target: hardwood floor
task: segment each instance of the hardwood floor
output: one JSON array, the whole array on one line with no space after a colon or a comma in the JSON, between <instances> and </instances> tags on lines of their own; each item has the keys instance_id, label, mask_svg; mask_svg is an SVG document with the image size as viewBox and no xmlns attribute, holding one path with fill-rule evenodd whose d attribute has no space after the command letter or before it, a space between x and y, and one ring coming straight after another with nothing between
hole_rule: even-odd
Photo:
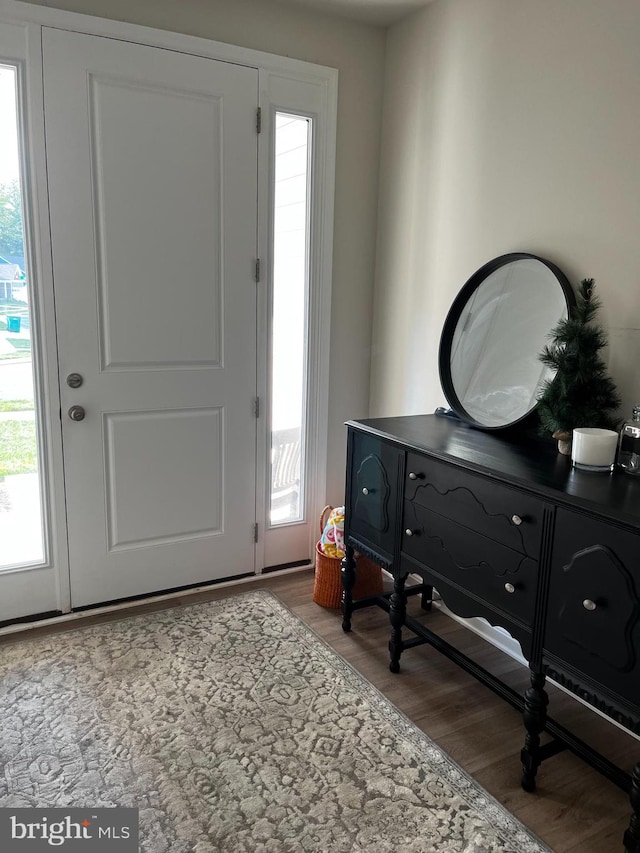
<instances>
[{"instance_id":1,"label":"hardwood floor","mask_svg":"<svg viewBox=\"0 0 640 853\"><path fill-rule=\"evenodd\" d=\"M394 675L389 671L387 645L389 629L387 613L376 607L354 613L352 633L342 632L340 611L321 608L312 601L313 571L309 570L283 576L264 576L249 583L187 595L177 595L169 601L138 604L115 615L104 614L68 623L30 629L27 635L49 634L163 608L234 595L256 587L270 589L385 695L495 797L558 853L623 853L622 838L631 810L625 793L567 751L544 762L538 774L538 792L527 795L520 787L519 753L525 736L520 714L455 665L427 645L408 650L402 657L400 674ZM551 685L550 715L628 771L640 757L640 742ZM524 690L529 683L526 669L442 613L422 614L416 597L410 599L409 609L413 616L427 619L436 632L517 689ZM11 634L0 638L0 646L21 639L26 634Z\"/></svg>"}]
</instances>

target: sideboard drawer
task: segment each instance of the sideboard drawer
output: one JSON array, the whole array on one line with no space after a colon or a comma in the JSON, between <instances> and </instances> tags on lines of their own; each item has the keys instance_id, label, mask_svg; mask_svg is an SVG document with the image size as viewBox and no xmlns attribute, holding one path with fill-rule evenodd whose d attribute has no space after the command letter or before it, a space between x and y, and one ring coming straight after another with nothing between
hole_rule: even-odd
<instances>
[{"instance_id":1,"label":"sideboard drawer","mask_svg":"<svg viewBox=\"0 0 640 853\"><path fill-rule=\"evenodd\" d=\"M557 511L544 645L546 653L601 684L627 702L640 704L640 594L640 535L560 507Z\"/></svg>"},{"instance_id":2,"label":"sideboard drawer","mask_svg":"<svg viewBox=\"0 0 640 853\"><path fill-rule=\"evenodd\" d=\"M543 503L536 497L448 465L414 453L408 453L405 480L405 498L513 549L536 559L539 553L542 525Z\"/></svg>"},{"instance_id":3,"label":"sideboard drawer","mask_svg":"<svg viewBox=\"0 0 640 853\"><path fill-rule=\"evenodd\" d=\"M536 561L422 507L414 502L406 501L404 507L402 551L444 579L475 595L493 609L515 618L529 627L533 621L538 571L538 565Z\"/></svg>"},{"instance_id":4,"label":"sideboard drawer","mask_svg":"<svg viewBox=\"0 0 640 853\"><path fill-rule=\"evenodd\" d=\"M371 547L388 555L393 555L396 518L402 463L404 459L404 452L377 437L354 431L351 435L351 483L348 499L348 535L355 537Z\"/></svg>"}]
</instances>

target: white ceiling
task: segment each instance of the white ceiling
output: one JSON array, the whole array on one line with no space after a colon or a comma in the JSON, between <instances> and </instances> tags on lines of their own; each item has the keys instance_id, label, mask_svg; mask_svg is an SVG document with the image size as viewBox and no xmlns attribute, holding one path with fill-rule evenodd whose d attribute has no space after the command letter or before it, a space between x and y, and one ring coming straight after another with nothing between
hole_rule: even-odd
<instances>
[{"instance_id":1,"label":"white ceiling","mask_svg":"<svg viewBox=\"0 0 640 853\"><path fill-rule=\"evenodd\" d=\"M393 24L420 8L425 6L433 0L283 0L283 2L310 7L328 13L383 27Z\"/></svg>"}]
</instances>

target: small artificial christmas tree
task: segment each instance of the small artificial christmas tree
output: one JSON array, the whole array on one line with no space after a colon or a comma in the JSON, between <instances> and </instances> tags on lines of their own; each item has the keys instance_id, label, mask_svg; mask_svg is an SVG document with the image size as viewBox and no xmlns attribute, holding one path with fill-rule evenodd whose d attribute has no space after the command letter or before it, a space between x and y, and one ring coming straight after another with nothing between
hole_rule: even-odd
<instances>
[{"instance_id":1,"label":"small artificial christmas tree","mask_svg":"<svg viewBox=\"0 0 640 853\"><path fill-rule=\"evenodd\" d=\"M550 433L559 440L559 451L569 453L573 427L596 427L616 429L618 422L614 416L621 402L615 385L607 373L605 365L598 352L607 345L607 339L603 329L592 322L600 306L600 300L594 296L594 279L584 279L580 284L576 308L571 316L558 322L550 333L551 343L545 347L539 357L543 363L556 371L554 377L546 382L538 399L538 412L543 432Z\"/></svg>"}]
</instances>

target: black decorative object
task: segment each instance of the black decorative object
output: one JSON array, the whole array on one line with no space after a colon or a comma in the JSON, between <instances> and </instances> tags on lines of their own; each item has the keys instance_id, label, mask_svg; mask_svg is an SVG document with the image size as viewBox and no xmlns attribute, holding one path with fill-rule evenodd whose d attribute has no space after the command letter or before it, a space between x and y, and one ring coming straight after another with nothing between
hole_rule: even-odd
<instances>
[{"instance_id":1,"label":"black decorative object","mask_svg":"<svg viewBox=\"0 0 640 853\"><path fill-rule=\"evenodd\" d=\"M502 429L524 421L535 410L542 379L538 355L551 329L570 312L575 299L571 286L562 272L551 262L527 253L510 253L489 261L468 280L454 301L445 322L440 341L439 368L442 387L452 412L460 418L481 429ZM451 412L439 408L437 414L450 416Z\"/></svg>"},{"instance_id":2,"label":"black decorative object","mask_svg":"<svg viewBox=\"0 0 640 853\"><path fill-rule=\"evenodd\" d=\"M621 429L617 457L617 464L619 468L627 473L635 476L640 475L640 406L634 406L632 413L632 419L624 423Z\"/></svg>"},{"instance_id":3,"label":"black decorative object","mask_svg":"<svg viewBox=\"0 0 640 853\"><path fill-rule=\"evenodd\" d=\"M572 429L579 427L592 427L616 429L619 422L613 415L621 403L615 384L609 376L599 351L608 344L603 328L593 323L601 302L594 294L594 279L584 279L580 284L576 307L571 316L558 322L550 334L551 342L543 348L539 358L544 365L555 371L554 377L545 383L538 400L538 413L542 430L558 439L560 452L569 454Z\"/></svg>"}]
</instances>

